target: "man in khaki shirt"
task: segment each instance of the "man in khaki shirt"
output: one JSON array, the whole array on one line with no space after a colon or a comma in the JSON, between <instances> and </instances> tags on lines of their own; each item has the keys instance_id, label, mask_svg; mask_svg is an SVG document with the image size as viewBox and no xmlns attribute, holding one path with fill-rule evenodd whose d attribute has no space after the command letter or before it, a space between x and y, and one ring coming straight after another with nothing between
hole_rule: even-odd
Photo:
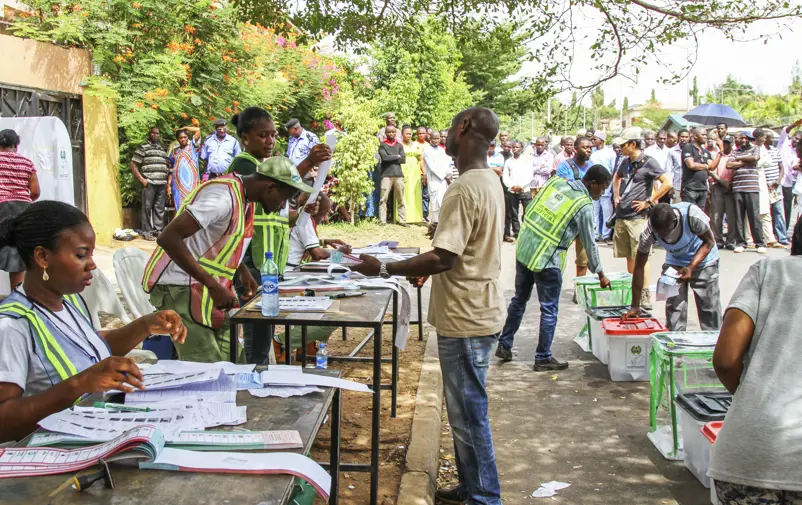
<instances>
[{"instance_id":1,"label":"man in khaki shirt","mask_svg":"<svg viewBox=\"0 0 802 505\"><path fill-rule=\"evenodd\" d=\"M498 118L490 109L474 108L459 113L454 119L447 138L446 152L454 161L460 175L445 194L432 244L433 250L401 262L383 263L370 256L360 255L362 263L351 268L366 275L405 276L419 283L433 274L428 320L437 329L439 356L443 377L448 415L454 437L460 483L456 488L437 490L438 501L450 504L501 505L500 487L488 417L488 405L485 384L492 349L504 324L504 301L499 280L501 270L500 259L504 221L504 195L498 177L487 165L487 150L498 131Z\"/></svg>"}]
</instances>

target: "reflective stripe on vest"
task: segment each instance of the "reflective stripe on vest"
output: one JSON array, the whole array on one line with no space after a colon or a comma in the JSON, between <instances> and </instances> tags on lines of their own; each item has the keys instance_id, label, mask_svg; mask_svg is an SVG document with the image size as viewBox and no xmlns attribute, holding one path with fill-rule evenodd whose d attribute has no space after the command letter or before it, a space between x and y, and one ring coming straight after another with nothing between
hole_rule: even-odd
<instances>
[{"instance_id":1,"label":"reflective stripe on vest","mask_svg":"<svg viewBox=\"0 0 802 505\"><path fill-rule=\"evenodd\" d=\"M563 178L553 177L539 191L532 202L527 206L520 233L516 250L516 259L532 271L540 271L548 265L555 253L560 253L563 264L565 259L565 248L560 246L567 228L573 217L583 208L587 205L593 205L590 197L583 191L574 189Z\"/></svg>"},{"instance_id":2,"label":"reflective stripe on vest","mask_svg":"<svg viewBox=\"0 0 802 505\"><path fill-rule=\"evenodd\" d=\"M254 266L259 270L264 262L266 252L273 252L274 260L281 274L286 267L289 254L289 236L290 232L289 219L277 213L265 213L261 205L256 205L254 220L254 234L251 249Z\"/></svg>"},{"instance_id":3,"label":"reflective stripe on vest","mask_svg":"<svg viewBox=\"0 0 802 505\"><path fill-rule=\"evenodd\" d=\"M193 202L201 190L209 184L225 184L228 188L234 209L229 226L224 235L197 260L201 267L219 283L225 287L230 288L240 259L245 238L250 238L253 232L253 206L245 202L242 184L237 176L231 175L217 178L202 184L187 197L177 215L184 211L187 205ZM194 321L206 327L215 328L221 327L225 319L225 313L215 308L208 288L196 280L190 277L190 310ZM150 293L172 260L161 247L157 247L146 266L142 284L145 291Z\"/></svg>"}]
</instances>

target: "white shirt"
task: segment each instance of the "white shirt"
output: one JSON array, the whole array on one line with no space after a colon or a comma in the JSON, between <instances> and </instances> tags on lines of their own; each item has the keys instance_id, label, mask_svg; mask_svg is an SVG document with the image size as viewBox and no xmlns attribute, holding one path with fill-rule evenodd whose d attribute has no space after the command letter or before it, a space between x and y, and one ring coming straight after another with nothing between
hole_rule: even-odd
<instances>
[{"instance_id":1,"label":"white shirt","mask_svg":"<svg viewBox=\"0 0 802 505\"><path fill-rule=\"evenodd\" d=\"M614 174L617 169L615 162L617 155L611 146L606 146L600 149L593 151L589 159L591 165L599 164L605 167L611 175ZM612 196L612 184L609 184L602 196Z\"/></svg>"},{"instance_id":2,"label":"white shirt","mask_svg":"<svg viewBox=\"0 0 802 505\"><path fill-rule=\"evenodd\" d=\"M670 150L665 144L662 149L656 144L644 149L644 154L648 155L656 160L664 170L666 169L668 154Z\"/></svg>"},{"instance_id":3,"label":"white shirt","mask_svg":"<svg viewBox=\"0 0 802 505\"><path fill-rule=\"evenodd\" d=\"M290 233L290 237L289 241L290 245L287 264L288 269L297 267L301 261L306 250L321 246L313 224L312 220L308 218L303 225L293 227Z\"/></svg>"},{"instance_id":4,"label":"white shirt","mask_svg":"<svg viewBox=\"0 0 802 505\"><path fill-rule=\"evenodd\" d=\"M452 159L446 153L444 148L437 146L436 148L430 145L424 148L423 157L424 165L427 171L427 177L430 182L437 182L444 181L451 173L451 167Z\"/></svg>"},{"instance_id":5,"label":"white shirt","mask_svg":"<svg viewBox=\"0 0 802 505\"><path fill-rule=\"evenodd\" d=\"M50 378L43 364L32 347L30 326L26 319L13 319L6 317L0 317L0 383L17 384L23 391L23 396L31 396L41 393L60 381L59 377ZM66 306L60 311L55 313L54 317L36 310L43 319L49 318L54 325L62 330L64 334L72 339L91 356L96 357L99 361L110 356L108 347L84 317ZM74 333L83 334L87 340L78 340Z\"/></svg>"},{"instance_id":6,"label":"white shirt","mask_svg":"<svg viewBox=\"0 0 802 505\"><path fill-rule=\"evenodd\" d=\"M233 202L227 185L219 184L204 184L192 204L187 205L185 211L189 213L199 225L200 229L193 235L183 241L196 260L203 256L209 248L217 242L228 229L233 211ZM174 261L167 266L158 283L162 285L169 285L188 286L190 282L190 276L181 269ZM246 238L244 242L238 264L241 262L250 240Z\"/></svg>"},{"instance_id":7,"label":"white shirt","mask_svg":"<svg viewBox=\"0 0 802 505\"><path fill-rule=\"evenodd\" d=\"M513 156L508 159L505 163L502 177L502 181L509 191L513 186L517 186L525 190L530 187L533 179L534 168L532 158L522 154L517 159Z\"/></svg>"}]
</instances>

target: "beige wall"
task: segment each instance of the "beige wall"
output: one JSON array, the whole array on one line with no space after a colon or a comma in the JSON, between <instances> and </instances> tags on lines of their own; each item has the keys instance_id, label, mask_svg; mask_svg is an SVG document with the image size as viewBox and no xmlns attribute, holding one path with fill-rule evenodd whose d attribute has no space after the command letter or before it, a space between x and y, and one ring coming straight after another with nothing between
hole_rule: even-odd
<instances>
[{"instance_id":1,"label":"beige wall","mask_svg":"<svg viewBox=\"0 0 802 505\"><path fill-rule=\"evenodd\" d=\"M114 103L95 96L84 95L83 100L85 166L88 215L95 229L98 245L111 245L114 228L122 226L121 198L117 176L118 160L117 109ZM91 74L91 57L88 51L81 49L67 49L47 43L0 34L0 52L3 56L3 61L0 65L0 83L12 86L83 95L85 90L78 85Z\"/></svg>"},{"instance_id":2,"label":"beige wall","mask_svg":"<svg viewBox=\"0 0 802 505\"><path fill-rule=\"evenodd\" d=\"M74 48L70 49L63 48L47 43L0 34L0 52L3 56L3 61L0 67L0 82L22 87L29 87L78 94L82 94L82 89L78 84L91 74L91 57L88 51Z\"/></svg>"}]
</instances>

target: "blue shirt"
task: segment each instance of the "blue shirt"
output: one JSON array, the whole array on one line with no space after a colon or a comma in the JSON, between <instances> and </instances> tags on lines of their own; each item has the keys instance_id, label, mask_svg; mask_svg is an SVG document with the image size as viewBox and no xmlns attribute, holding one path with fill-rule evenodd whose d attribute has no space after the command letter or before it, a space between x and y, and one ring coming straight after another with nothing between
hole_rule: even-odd
<instances>
[{"instance_id":1,"label":"blue shirt","mask_svg":"<svg viewBox=\"0 0 802 505\"><path fill-rule=\"evenodd\" d=\"M241 152L239 141L228 133L221 141L214 132L213 134L206 138L200 152L200 159L208 162L205 170L220 175L225 173L234 157Z\"/></svg>"},{"instance_id":2,"label":"blue shirt","mask_svg":"<svg viewBox=\"0 0 802 505\"><path fill-rule=\"evenodd\" d=\"M556 175L570 181L577 180L574 176L573 165L575 163L573 158L572 158L561 161L557 167ZM578 166L579 170L579 180L583 177L592 164L588 161L582 166Z\"/></svg>"},{"instance_id":3,"label":"blue shirt","mask_svg":"<svg viewBox=\"0 0 802 505\"><path fill-rule=\"evenodd\" d=\"M302 129L302 131L299 137L290 136L288 143L287 153L287 157L297 166L306 159L314 146L320 143L318 137L313 133Z\"/></svg>"},{"instance_id":4,"label":"blue shirt","mask_svg":"<svg viewBox=\"0 0 802 505\"><path fill-rule=\"evenodd\" d=\"M605 146L603 149L594 151L591 155L589 161L591 166L597 164L604 166L612 176L617 168L616 162L617 156L612 147ZM612 197L612 184L609 184L602 196L607 197Z\"/></svg>"}]
</instances>

